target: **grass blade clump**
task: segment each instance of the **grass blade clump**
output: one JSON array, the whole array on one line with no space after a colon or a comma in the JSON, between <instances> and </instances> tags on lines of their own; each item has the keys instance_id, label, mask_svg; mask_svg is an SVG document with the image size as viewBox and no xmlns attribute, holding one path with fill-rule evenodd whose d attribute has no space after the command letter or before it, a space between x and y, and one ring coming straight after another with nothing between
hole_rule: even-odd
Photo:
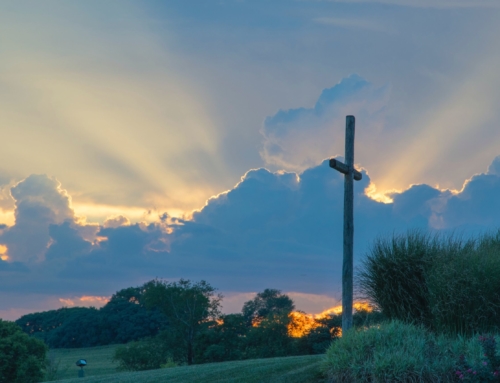
<instances>
[{"instance_id":1,"label":"grass blade clump","mask_svg":"<svg viewBox=\"0 0 500 383\"><path fill-rule=\"evenodd\" d=\"M358 284L363 295L382 311L385 317L429 326L431 321L431 310L429 304L429 295L426 283L426 277L439 250L439 243L437 238L414 230L405 235L395 235L390 239L379 238L375 242L370 252L363 263L362 269L359 275Z\"/></svg>"},{"instance_id":2,"label":"grass blade clump","mask_svg":"<svg viewBox=\"0 0 500 383\"><path fill-rule=\"evenodd\" d=\"M361 271L358 275L358 283L361 294L381 310L385 317L423 325L431 330L453 334L471 335L480 332L492 332L500 330L500 245L500 233L483 235L477 239L465 239L451 235L432 235L417 231L412 231L404 235L395 235L389 239L380 238L375 241L371 251L363 262Z\"/></svg>"},{"instance_id":3,"label":"grass blade clump","mask_svg":"<svg viewBox=\"0 0 500 383\"><path fill-rule=\"evenodd\" d=\"M485 333L499 330L500 318L500 234L493 235L489 234L476 239L464 241L448 239L439 258L435 260L433 267L427 278L427 283L429 294L429 299L433 321L433 326L437 331L455 334L466 334Z\"/></svg>"}]
</instances>

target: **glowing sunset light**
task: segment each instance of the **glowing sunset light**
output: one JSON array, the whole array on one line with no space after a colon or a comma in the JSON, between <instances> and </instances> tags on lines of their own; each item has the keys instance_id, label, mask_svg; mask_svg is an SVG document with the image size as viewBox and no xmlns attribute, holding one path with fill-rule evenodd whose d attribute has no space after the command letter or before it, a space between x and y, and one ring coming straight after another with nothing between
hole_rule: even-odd
<instances>
[{"instance_id":1,"label":"glowing sunset light","mask_svg":"<svg viewBox=\"0 0 500 383\"><path fill-rule=\"evenodd\" d=\"M58 298L59 302L61 302L64 306L69 307L79 306L88 307L101 307L105 305L110 299L110 297L102 296L95 296L83 295L85 296L70 298Z\"/></svg>"},{"instance_id":2,"label":"glowing sunset light","mask_svg":"<svg viewBox=\"0 0 500 383\"><path fill-rule=\"evenodd\" d=\"M8 250L7 246L3 245L0 244L0 259L3 261L9 261L10 258L7 253L8 251Z\"/></svg>"},{"instance_id":3,"label":"glowing sunset light","mask_svg":"<svg viewBox=\"0 0 500 383\"><path fill-rule=\"evenodd\" d=\"M305 335L313 329L320 326L320 325L315 319L313 315L305 313L299 311L295 311L289 314L290 320L288 327L288 335L292 337L301 337Z\"/></svg>"},{"instance_id":4,"label":"glowing sunset light","mask_svg":"<svg viewBox=\"0 0 500 383\"><path fill-rule=\"evenodd\" d=\"M394 200L387 195L394 191L395 190L380 192L382 191L378 191L376 185L372 182L365 190L365 195L378 202L381 202L385 204L392 203Z\"/></svg>"},{"instance_id":5,"label":"glowing sunset light","mask_svg":"<svg viewBox=\"0 0 500 383\"><path fill-rule=\"evenodd\" d=\"M319 319L325 318L329 316L330 315L338 315L342 313L342 305L338 305L331 308L327 309L322 312L318 314L314 315L314 318ZM369 312L373 311L373 307L368 303L366 302L355 302L352 307L356 310L365 310Z\"/></svg>"}]
</instances>

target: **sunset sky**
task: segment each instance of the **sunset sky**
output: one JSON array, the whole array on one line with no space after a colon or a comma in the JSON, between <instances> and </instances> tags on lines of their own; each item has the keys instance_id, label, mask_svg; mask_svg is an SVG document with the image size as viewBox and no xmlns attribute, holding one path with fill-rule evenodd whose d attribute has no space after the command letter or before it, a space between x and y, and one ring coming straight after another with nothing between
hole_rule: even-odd
<instances>
[{"instance_id":1,"label":"sunset sky","mask_svg":"<svg viewBox=\"0 0 500 383\"><path fill-rule=\"evenodd\" d=\"M499 0L265 0L21 1L0 2L0 316L11 321L26 313L77 305L102 307L108 297L121 288L137 286L153 278L206 280L223 293L226 313L240 311L242 303L267 287L281 289L294 299L298 308L315 314L339 303L342 256L343 175L329 168L326 159L344 155L345 115L356 115L355 161L364 178L355 184L355 261L363 260L374 238L414 228L474 233L500 228L500 6Z\"/></svg>"}]
</instances>

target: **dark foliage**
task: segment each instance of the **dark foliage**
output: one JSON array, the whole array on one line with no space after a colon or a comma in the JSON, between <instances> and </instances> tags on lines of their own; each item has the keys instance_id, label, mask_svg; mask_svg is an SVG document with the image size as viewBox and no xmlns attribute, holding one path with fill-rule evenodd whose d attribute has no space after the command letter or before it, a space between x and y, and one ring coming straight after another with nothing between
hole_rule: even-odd
<instances>
[{"instance_id":1,"label":"dark foliage","mask_svg":"<svg viewBox=\"0 0 500 383\"><path fill-rule=\"evenodd\" d=\"M131 342L125 345L117 347L113 360L118 361L119 367L117 369L127 371L140 371L160 368L162 364L166 363L171 354L168 346L169 345L162 341L161 337L154 337L135 342Z\"/></svg>"},{"instance_id":2,"label":"dark foliage","mask_svg":"<svg viewBox=\"0 0 500 383\"><path fill-rule=\"evenodd\" d=\"M4 321L0 319L0 383L34 383L42 380L44 376L45 358L47 350L46 346L42 341L30 337L24 333L19 326L12 322Z\"/></svg>"},{"instance_id":3,"label":"dark foliage","mask_svg":"<svg viewBox=\"0 0 500 383\"><path fill-rule=\"evenodd\" d=\"M196 340L197 344L195 358L195 363L206 363L236 360L240 360L245 358L244 349L244 345L248 329L242 314L229 314L222 316L219 322L207 323L204 329L200 333Z\"/></svg>"},{"instance_id":4,"label":"dark foliage","mask_svg":"<svg viewBox=\"0 0 500 383\"><path fill-rule=\"evenodd\" d=\"M288 314L293 311L295 307L293 302L286 294L282 294L280 290L272 289L266 289L262 292L258 293L255 298L245 303L242 310L242 313L248 326L251 326L254 321L260 321L262 320L270 315L275 315Z\"/></svg>"},{"instance_id":5,"label":"dark foliage","mask_svg":"<svg viewBox=\"0 0 500 383\"><path fill-rule=\"evenodd\" d=\"M19 318L16 322L26 333L42 340L52 348L71 348L88 347L111 344L124 343L155 335L167 327L167 321L163 314L157 309L147 310L143 302L143 291L139 288L127 288L117 292L105 306L100 309L79 307L71 308L64 308L44 312L29 314Z\"/></svg>"},{"instance_id":6,"label":"dark foliage","mask_svg":"<svg viewBox=\"0 0 500 383\"><path fill-rule=\"evenodd\" d=\"M181 363L193 364L196 347L196 339L208 320L217 320L220 315L220 303L223 296L215 294L216 289L204 281L193 283L191 281L182 279L177 282L168 282L156 279L149 282L143 286L145 303L148 308L160 310L168 320L169 327L162 336L165 336L166 341L175 350L174 361Z\"/></svg>"}]
</instances>

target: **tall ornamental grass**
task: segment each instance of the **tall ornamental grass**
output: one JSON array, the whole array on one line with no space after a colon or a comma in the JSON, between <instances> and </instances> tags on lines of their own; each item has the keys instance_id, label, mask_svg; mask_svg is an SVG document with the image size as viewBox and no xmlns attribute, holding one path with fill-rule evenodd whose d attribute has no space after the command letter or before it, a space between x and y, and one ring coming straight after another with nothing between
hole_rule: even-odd
<instances>
[{"instance_id":1,"label":"tall ornamental grass","mask_svg":"<svg viewBox=\"0 0 500 383\"><path fill-rule=\"evenodd\" d=\"M495 235L484 235L475 240L461 241L448 239L449 243L434 263L432 269L427 278L427 282L433 326L437 331L459 334L468 334L492 332L498 332L500 328L500 232ZM456 247L456 251L449 251L451 247Z\"/></svg>"},{"instance_id":2,"label":"tall ornamental grass","mask_svg":"<svg viewBox=\"0 0 500 383\"><path fill-rule=\"evenodd\" d=\"M480 332L498 331L500 323L500 233L484 235L476 239L464 239L451 235L433 235L417 231L411 231L404 235L395 235L389 239L380 238L376 240L358 275L358 284L361 295L378 307L387 318L423 325L429 329L445 333L469 335Z\"/></svg>"},{"instance_id":3,"label":"tall ornamental grass","mask_svg":"<svg viewBox=\"0 0 500 383\"><path fill-rule=\"evenodd\" d=\"M412 322L429 326L432 320L429 299L429 295L426 280L433 263L440 251L440 243L437 237L414 231L403 235L394 235L391 239L379 238L375 241L370 252L363 263L357 284L364 298L372 302L377 308L381 310L386 318Z\"/></svg>"}]
</instances>

